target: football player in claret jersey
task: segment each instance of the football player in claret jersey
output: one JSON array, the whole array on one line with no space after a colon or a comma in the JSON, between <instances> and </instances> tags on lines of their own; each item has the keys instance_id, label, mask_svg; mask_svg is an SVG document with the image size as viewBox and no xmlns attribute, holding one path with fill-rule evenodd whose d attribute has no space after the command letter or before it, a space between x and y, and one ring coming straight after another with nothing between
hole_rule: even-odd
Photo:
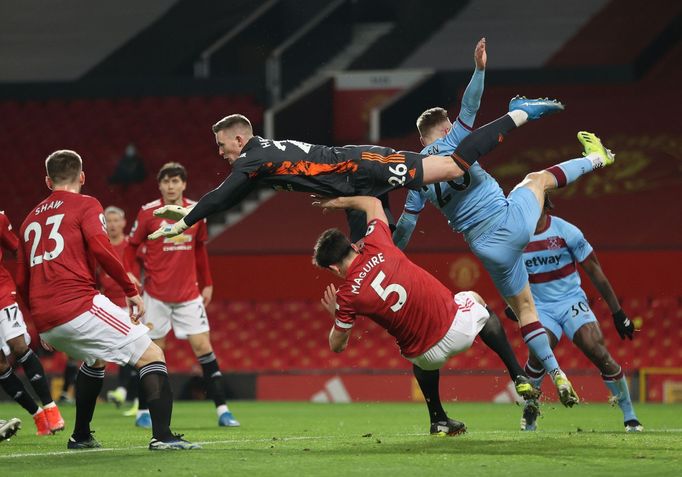
<instances>
[{"instance_id":1,"label":"football player in claret jersey","mask_svg":"<svg viewBox=\"0 0 682 477\"><path fill-rule=\"evenodd\" d=\"M464 423L448 418L442 406L439 394L439 370L450 357L470 348L477 334L503 360L519 394L528 399L536 398L540 393L530 383L512 351L498 317L488 309L482 298L472 290L454 294L431 275L411 262L393 243L381 202L374 197L343 197L332 199L320 199L313 204L326 208L352 208L365 212L368 220L367 233L361 249L337 229L329 229L320 236L314 248L313 263L318 267L327 269L344 280L337 291L333 284L327 287L322 302L335 320L329 336L330 348L335 352L342 352L348 344L355 321L359 315L368 317L387 330L396 340L402 355L413 364L413 371L425 398L429 413L431 435L457 435L467 430Z\"/></svg>"},{"instance_id":2,"label":"football player in claret jersey","mask_svg":"<svg viewBox=\"0 0 682 477\"><path fill-rule=\"evenodd\" d=\"M64 429L64 420L52 398L44 370L38 358L28 346L30 339L22 313L16 301L16 289L14 281L4 266L0 264L0 386L12 398L32 415L39 435L48 435ZM11 224L4 212L0 211L0 261L2 257L2 248L16 253L20 242L13 232ZM17 376L7 360L6 356L12 356L17 365L21 364L32 388L41 400L43 407L38 406Z\"/></svg>"},{"instance_id":3,"label":"football player in claret jersey","mask_svg":"<svg viewBox=\"0 0 682 477\"><path fill-rule=\"evenodd\" d=\"M170 221L154 216L153 211L165 205L190 206L195 203L184 197L187 181L187 172L181 164L173 162L164 165L156 175L162 197L143 206L131 231L129 243L125 253L128 268L136 256L138 247L144 245L146 249L143 257L144 281L144 300L147 311L145 321L154 325L149 335L161 348L165 349L165 337L172 328L177 339L187 339L200 364L217 412L219 426L236 428L240 425L227 406L221 371L210 341L210 327L205 307L211 300L213 287L205 244L208 238L206 220L200 221L177 236L156 241L148 240L147 235ZM146 406L141 395L136 425L146 426Z\"/></svg>"},{"instance_id":4,"label":"football player in claret jersey","mask_svg":"<svg viewBox=\"0 0 682 477\"><path fill-rule=\"evenodd\" d=\"M49 155L45 162L47 172L46 183L52 193L31 210L20 228L21 245L18 256L18 289L30 309L32 318L43 342L49 346L83 362L76 379L76 415L74 431L67 444L68 449L83 449L101 447L92 434L90 427L97 399L102 387L106 361L114 362L120 365L132 364L138 368L143 390L149 403L153 425L153 436L149 445L150 450L190 449L199 447L170 432L172 397L163 352L148 336L148 328L138 322L144 311L143 302L109 242L103 211L97 199L79 193L85 181L81 158L75 151L59 150ZM122 287L132 306L130 316L97 291L91 257Z\"/></svg>"},{"instance_id":5,"label":"football player in claret jersey","mask_svg":"<svg viewBox=\"0 0 682 477\"><path fill-rule=\"evenodd\" d=\"M533 231L541 210L545 191L565 186L584 174L614 162L614 155L591 133L581 132L577 135L585 149L584 157L566 161L542 171L531 173L506 197L495 179L484 170L478 162L473 162L464 178L429 185L419 190L409 190L404 210L397 223L394 240L401 249L405 248L417 223L418 215L428 200L444 214L453 231L463 234L472 251L482 262L500 293L519 318L520 331L529 349L537 356L542 356L541 365L552 377L562 403L569 407L578 403L579 399L570 382L560 368L537 316L522 259L522 251ZM432 108L423 112L416 121L424 154L460 154L461 149L468 150L471 138L488 129L502 136L515 127L530 119L536 119L554 110L548 102L516 97L509 102L509 114L471 132L479 105L483 89L483 70L475 72L462 100L462 106L455 122L451 123L444 108ZM472 159L492 149L496 143L476 141L478 149L471 154ZM482 62L476 57L477 70Z\"/></svg>"},{"instance_id":6,"label":"football player in claret jersey","mask_svg":"<svg viewBox=\"0 0 682 477\"><path fill-rule=\"evenodd\" d=\"M616 329L622 339L633 338L634 326L622 309L615 293L603 271L592 247L578 228L565 220L547 213L553 209L553 203L546 197L544 207L533 236L524 250L523 259L529 276L530 286L540 319L549 336L552 348L556 346L564 333L600 371L605 384L612 395L611 400L619 405L623 415L626 432L641 432L643 428L634 411L626 378L621 367L610 354L605 345L601 329L582 288L576 264L580 265L610 308ZM521 422L522 430L535 430L538 413L537 401L529 400L526 404ZM535 386L539 387L545 374L537 358L530 354L525 368ZM516 318L511 310L505 310L510 319Z\"/></svg>"}]
</instances>

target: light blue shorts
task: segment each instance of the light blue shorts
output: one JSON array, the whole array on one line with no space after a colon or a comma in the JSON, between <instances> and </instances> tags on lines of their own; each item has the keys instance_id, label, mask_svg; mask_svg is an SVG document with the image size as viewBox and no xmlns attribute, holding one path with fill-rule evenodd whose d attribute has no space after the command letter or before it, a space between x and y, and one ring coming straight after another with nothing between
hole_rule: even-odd
<instances>
[{"instance_id":1,"label":"light blue shorts","mask_svg":"<svg viewBox=\"0 0 682 477\"><path fill-rule=\"evenodd\" d=\"M595 315L590 308L586 298L578 296L573 300L558 304L553 304L550 306L544 306L536 304L540 322L545 328L549 330L560 340L563 332L572 341L575 334L579 328L588 323L597 322Z\"/></svg>"},{"instance_id":2,"label":"light blue shorts","mask_svg":"<svg viewBox=\"0 0 682 477\"><path fill-rule=\"evenodd\" d=\"M491 277L496 287L503 297L508 297L518 295L528 282L528 274L523 261L523 250L533 235L541 212L540 205L532 191L525 187L519 187L511 192L507 198L505 211L491 223L489 228L478 232L478 236L471 240L467 238L472 251L481 261Z\"/></svg>"}]
</instances>

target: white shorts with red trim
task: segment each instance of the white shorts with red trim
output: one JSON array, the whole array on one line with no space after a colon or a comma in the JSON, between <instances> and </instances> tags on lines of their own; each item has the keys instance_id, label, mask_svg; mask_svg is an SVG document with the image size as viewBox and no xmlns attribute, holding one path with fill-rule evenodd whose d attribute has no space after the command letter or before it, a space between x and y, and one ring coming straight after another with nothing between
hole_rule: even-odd
<instances>
[{"instance_id":1,"label":"white shorts with red trim","mask_svg":"<svg viewBox=\"0 0 682 477\"><path fill-rule=\"evenodd\" d=\"M473 294L469 292L461 292L456 294L454 298L459 308L451 325L445 336L431 348L421 355L416 357L407 359L422 369L427 370L433 370L440 369L450 357L465 351L470 348L479 332L485 325L490 315L487 309L477 301Z\"/></svg>"},{"instance_id":2,"label":"white shorts with red trim","mask_svg":"<svg viewBox=\"0 0 682 477\"><path fill-rule=\"evenodd\" d=\"M189 301L177 303L164 302L144 293L143 298L146 312L142 320L146 323L151 323L153 327L149 334L152 339L158 339L167 335L172 328L177 339L187 339L187 336L208 332L210 328L205 308L203 304L203 300L201 296Z\"/></svg>"},{"instance_id":3,"label":"white shorts with red trim","mask_svg":"<svg viewBox=\"0 0 682 477\"><path fill-rule=\"evenodd\" d=\"M7 341L22 335L28 345L31 341L30 336L27 330L23 315L17 303L15 303L0 310L0 346L3 353L8 357L11 353Z\"/></svg>"},{"instance_id":4,"label":"white shorts with red trim","mask_svg":"<svg viewBox=\"0 0 682 477\"><path fill-rule=\"evenodd\" d=\"M40 334L41 338L56 349L65 353L73 359L82 360L91 365L98 359L123 365L128 364L135 365L151 343L148 333L148 329L145 325L131 323L129 315L103 295L99 294L93 297L92 309L65 323Z\"/></svg>"}]
</instances>

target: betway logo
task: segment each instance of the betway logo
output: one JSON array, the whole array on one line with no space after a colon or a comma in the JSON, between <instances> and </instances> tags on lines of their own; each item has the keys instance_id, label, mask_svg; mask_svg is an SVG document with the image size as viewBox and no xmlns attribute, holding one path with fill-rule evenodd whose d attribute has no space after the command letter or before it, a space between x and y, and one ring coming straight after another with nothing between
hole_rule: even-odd
<instances>
[{"instance_id":1,"label":"betway logo","mask_svg":"<svg viewBox=\"0 0 682 477\"><path fill-rule=\"evenodd\" d=\"M528 268L545 265L559 264L561 255L554 255L550 256L540 257L536 256L531 259L525 260L525 266Z\"/></svg>"}]
</instances>

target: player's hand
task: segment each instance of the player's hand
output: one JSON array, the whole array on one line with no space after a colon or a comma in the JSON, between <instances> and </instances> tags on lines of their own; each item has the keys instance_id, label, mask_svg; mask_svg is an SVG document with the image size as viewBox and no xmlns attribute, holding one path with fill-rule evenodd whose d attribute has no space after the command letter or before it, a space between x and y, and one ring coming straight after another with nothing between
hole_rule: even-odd
<instances>
[{"instance_id":1,"label":"player's hand","mask_svg":"<svg viewBox=\"0 0 682 477\"><path fill-rule=\"evenodd\" d=\"M518 322L518 318L511 307L509 306L507 306L504 311L505 314L507 318L513 321Z\"/></svg>"},{"instance_id":2,"label":"player's hand","mask_svg":"<svg viewBox=\"0 0 682 477\"><path fill-rule=\"evenodd\" d=\"M154 216L177 221L182 219L188 214L191 209L177 205L165 205L153 211Z\"/></svg>"},{"instance_id":3,"label":"player's hand","mask_svg":"<svg viewBox=\"0 0 682 477\"><path fill-rule=\"evenodd\" d=\"M155 240L161 237L170 238L178 235L188 228L183 219L182 219L177 222L170 224L163 225L157 230L151 234L149 234L147 238L150 240Z\"/></svg>"},{"instance_id":4,"label":"player's hand","mask_svg":"<svg viewBox=\"0 0 682 477\"><path fill-rule=\"evenodd\" d=\"M337 290L333 284L331 284L326 287L321 303L325 309L329 312L332 317L334 317L336 313L336 298Z\"/></svg>"},{"instance_id":5,"label":"player's hand","mask_svg":"<svg viewBox=\"0 0 682 477\"><path fill-rule=\"evenodd\" d=\"M313 194L311 197L313 199L312 204L313 206L322 208L324 214L327 209L342 209L347 208L343 197L327 197Z\"/></svg>"},{"instance_id":6,"label":"player's hand","mask_svg":"<svg viewBox=\"0 0 682 477\"><path fill-rule=\"evenodd\" d=\"M484 37L480 39L475 48L474 55L476 69L480 70L484 70L486 67L487 61L486 42L486 38Z\"/></svg>"},{"instance_id":7,"label":"player's hand","mask_svg":"<svg viewBox=\"0 0 682 477\"><path fill-rule=\"evenodd\" d=\"M633 334L635 330L634 324L632 322L627 316L621 308L615 313L612 314L615 326L619 335L623 341L626 337L631 340L633 339Z\"/></svg>"},{"instance_id":8,"label":"player's hand","mask_svg":"<svg viewBox=\"0 0 682 477\"><path fill-rule=\"evenodd\" d=\"M201 294L202 298L204 307L208 306L212 299L213 290L213 286L206 286L202 289Z\"/></svg>"},{"instance_id":9,"label":"player's hand","mask_svg":"<svg viewBox=\"0 0 682 477\"><path fill-rule=\"evenodd\" d=\"M140 295L136 295L132 297L126 297L129 305L130 315L131 322L136 325L140 323L140 318L144 315L145 311L144 303Z\"/></svg>"}]
</instances>

